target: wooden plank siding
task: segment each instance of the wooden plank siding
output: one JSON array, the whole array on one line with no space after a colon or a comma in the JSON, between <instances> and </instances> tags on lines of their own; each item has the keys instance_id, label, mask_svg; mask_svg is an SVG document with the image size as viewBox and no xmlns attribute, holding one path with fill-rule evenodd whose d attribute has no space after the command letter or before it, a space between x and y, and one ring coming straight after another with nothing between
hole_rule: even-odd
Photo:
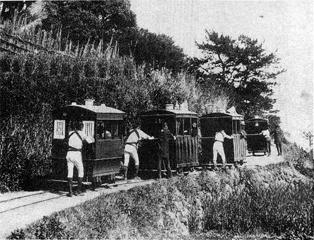
<instances>
[{"instance_id":1,"label":"wooden plank siding","mask_svg":"<svg viewBox=\"0 0 314 240\"><path fill-rule=\"evenodd\" d=\"M197 166L199 165L198 156L198 144L197 137L185 136L179 136L176 138L175 145L176 150L175 163L171 165L177 168L184 167L190 167Z\"/></svg>"},{"instance_id":2,"label":"wooden plank siding","mask_svg":"<svg viewBox=\"0 0 314 240\"><path fill-rule=\"evenodd\" d=\"M198 141L197 137L185 136L178 136L175 141L170 139L169 148L169 154L171 169L175 169L183 167L193 167L199 165L198 156ZM157 147L153 141L144 141L142 146L139 150L140 166L141 169L152 170L157 169L158 163L157 151L158 151Z\"/></svg>"}]
</instances>

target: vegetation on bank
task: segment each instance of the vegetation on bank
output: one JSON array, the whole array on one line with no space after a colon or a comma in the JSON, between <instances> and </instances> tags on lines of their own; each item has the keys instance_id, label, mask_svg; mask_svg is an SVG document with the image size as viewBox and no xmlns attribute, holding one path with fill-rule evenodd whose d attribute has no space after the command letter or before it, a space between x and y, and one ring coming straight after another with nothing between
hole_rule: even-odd
<instances>
[{"instance_id":1,"label":"vegetation on bank","mask_svg":"<svg viewBox=\"0 0 314 240\"><path fill-rule=\"evenodd\" d=\"M263 239L263 236L285 239L312 239L314 235L314 184L312 179L296 170L291 162L285 162L280 164L263 167L234 169L226 172L219 172L205 171L196 176L188 176L159 181L147 186L134 188L130 190L108 195L104 195L80 205L46 217L25 229L20 229L13 232L9 238L48 238L111 239L229 239L235 236L239 239Z\"/></svg>"}]
</instances>

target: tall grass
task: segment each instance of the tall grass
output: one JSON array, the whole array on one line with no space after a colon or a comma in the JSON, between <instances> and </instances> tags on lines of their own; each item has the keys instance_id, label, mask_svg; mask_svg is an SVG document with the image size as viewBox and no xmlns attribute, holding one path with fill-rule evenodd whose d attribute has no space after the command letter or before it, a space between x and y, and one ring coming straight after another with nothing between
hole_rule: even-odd
<instances>
[{"instance_id":1,"label":"tall grass","mask_svg":"<svg viewBox=\"0 0 314 240\"><path fill-rule=\"evenodd\" d=\"M27 189L32 187L34 183L32 180L39 176L47 176L51 173L50 147L52 132L51 110L49 106L44 105L40 112L40 114L32 117L28 116L24 117L11 116L8 120L1 123L0 154L0 191L2 192L10 190L19 190L22 188Z\"/></svg>"}]
</instances>

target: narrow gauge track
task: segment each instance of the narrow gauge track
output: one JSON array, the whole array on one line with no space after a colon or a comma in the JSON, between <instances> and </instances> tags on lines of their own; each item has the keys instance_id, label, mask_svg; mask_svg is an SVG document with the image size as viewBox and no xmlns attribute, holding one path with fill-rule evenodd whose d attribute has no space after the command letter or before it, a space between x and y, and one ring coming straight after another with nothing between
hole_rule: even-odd
<instances>
[{"instance_id":1,"label":"narrow gauge track","mask_svg":"<svg viewBox=\"0 0 314 240\"><path fill-rule=\"evenodd\" d=\"M64 198L71 199L66 196L67 192L63 192L55 193L47 191L43 191L41 192L35 193L14 197L9 198L4 200L0 200L0 215L12 211L12 212L18 209L26 208L38 204L38 205L47 202L47 203L57 199ZM94 191L86 191L84 195L88 195L94 192L110 193L110 191L105 191L110 189L111 190L115 189L119 192L119 187L127 186L128 185L132 185L136 186L140 184L143 184L151 182L151 180L136 181L138 182L130 181L131 182L118 181L114 183L108 184L103 184L98 188ZM73 199L81 197L82 196L73 196Z\"/></svg>"},{"instance_id":2,"label":"narrow gauge track","mask_svg":"<svg viewBox=\"0 0 314 240\"><path fill-rule=\"evenodd\" d=\"M38 193L34 193L30 194L17 197L10 198L5 200L0 200L0 204L3 203L11 201L20 199L28 197L30 197L43 194L46 192L40 192Z\"/></svg>"},{"instance_id":3,"label":"narrow gauge track","mask_svg":"<svg viewBox=\"0 0 314 240\"><path fill-rule=\"evenodd\" d=\"M33 193L25 195L15 197L7 198L9 199L0 200L0 215L12 211L34 205L66 197L67 191L57 193L46 191L40 191L42 192ZM127 182L120 180L110 184L106 183L99 186L96 191L100 191L106 194L106 190L115 188L117 189L122 186L132 185L132 183L135 187L139 183L143 183L152 181L152 179L146 179L148 180L134 181L129 181ZM178 176L194 174L198 174L204 168L200 167L195 167L193 172L186 171L179 173ZM203 167L205 167L206 170L210 170L212 166L208 165ZM232 168L233 164L227 164L227 168ZM56 183L60 182L64 183L67 181L55 180ZM89 194L95 191L88 191L84 194ZM221 164L217 164L219 168ZM73 196L73 198L77 198L77 196Z\"/></svg>"},{"instance_id":4,"label":"narrow gauge track","mask_svg":"<svg viewBox=\"0 0 314 240\"><path fill-rule=\"evenodd\" d=\"M27 204L21 205L11 208L1 211L0 210L0 214L15 210L21 208L33 205L40 203L49 201L51 200L60 198L65 196L67 194L63 194L55 197L48 198L46 199L33 202ZM19 197L21 198L16 198L19 199L24 197ZM37 194L36 194L34 195L39 195Z\"/></svg>"},{"instance_id":5,"label":"narrow gauge track","mask_svg":"<svg viewBox=\"0 0 314 240\"><path fill-rule=\"evenodd\" d=\"M40 191L42 192L33 193L25 195L14 197L9 198L4 200L0 200L0 217L1 214L16 210L20 208L23 208L34 205L66 197L67 191L57 193L46 191ZM106 193L106 189L111 189L118 188L122 186L132 185L132 183L135 187L139 183L151 182L153 179L146 179L148 180L134 181L129 181L127 182L120 180L110 184L106 183L99 186L96 191L100 191ZM197 174L203 169L199 167L200 168L194 168L196 171L191 172L187 171L177 175L179 176L192 174ZM57 180L56 182L61 182L65 183L66 181ZM95 191L88 191L84 194L88 194ZM232 165L228 164L228 168ZM77 198L77 196L73 196L73 198Z\"/></svg>"}]
</instances>

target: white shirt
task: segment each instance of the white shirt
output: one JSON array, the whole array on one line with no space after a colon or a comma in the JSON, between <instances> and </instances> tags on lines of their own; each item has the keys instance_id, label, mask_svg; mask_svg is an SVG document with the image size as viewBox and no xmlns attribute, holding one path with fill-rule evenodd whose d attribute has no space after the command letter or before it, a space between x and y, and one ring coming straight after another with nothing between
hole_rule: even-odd
<instances>
[{"instance_id":1,"label":"white shirt","mask_svg":"<svg viewBox=\"0 0 314 240\"><path fill-rule=\"evenodd\" d=\"M224 142L224 138L229 138L229 139L233 137L228 136L224 131L223 129L222 131L218 132L216 132L215 137L215 141L217 141Z\"/></svg>"},{"instance_id":2,"label":"white shirt","mask_svg":"<svg viewBox=\"0 0 314 240\"><path fill-rule=\"evenodd\" d=\"M268 140L272 139L270 137L270 133L268 129L262 131L262 135Z\"/></svg>"},{"instance_id":3,"label":"white shirt","mask_svg":"<svg viewBox=\"0 0 314 240\"><path fill-rule=\"evenodd\" d=\"M82 140L80 138L79 137L74 131L70 131L69 134L70 135L71 135L68 142L70 147L72 147L78 149L82 149L83 143L82 141L83 140L85 140L89 143L95 142L93 138L88 136L82 131L77 131L77 133L81 136Z\"/></svg>"},{"instance_id":4,"label":"white shirt","mask_svg":"<svg viewBox=\"0 0 314 240\"><path fill-rule=\"evenodd\" d=\"M135 130L132 129L130 132L132 132L129 136L126 141L126 143L137 143L139 140L144 139L152 139L154 138L150 136L145 133L141 130L140 129L136 129L137 133L138 131L138 135L136 134ZM137 136L139 135L139 137Z\"/></svg>"}]
</instances>

